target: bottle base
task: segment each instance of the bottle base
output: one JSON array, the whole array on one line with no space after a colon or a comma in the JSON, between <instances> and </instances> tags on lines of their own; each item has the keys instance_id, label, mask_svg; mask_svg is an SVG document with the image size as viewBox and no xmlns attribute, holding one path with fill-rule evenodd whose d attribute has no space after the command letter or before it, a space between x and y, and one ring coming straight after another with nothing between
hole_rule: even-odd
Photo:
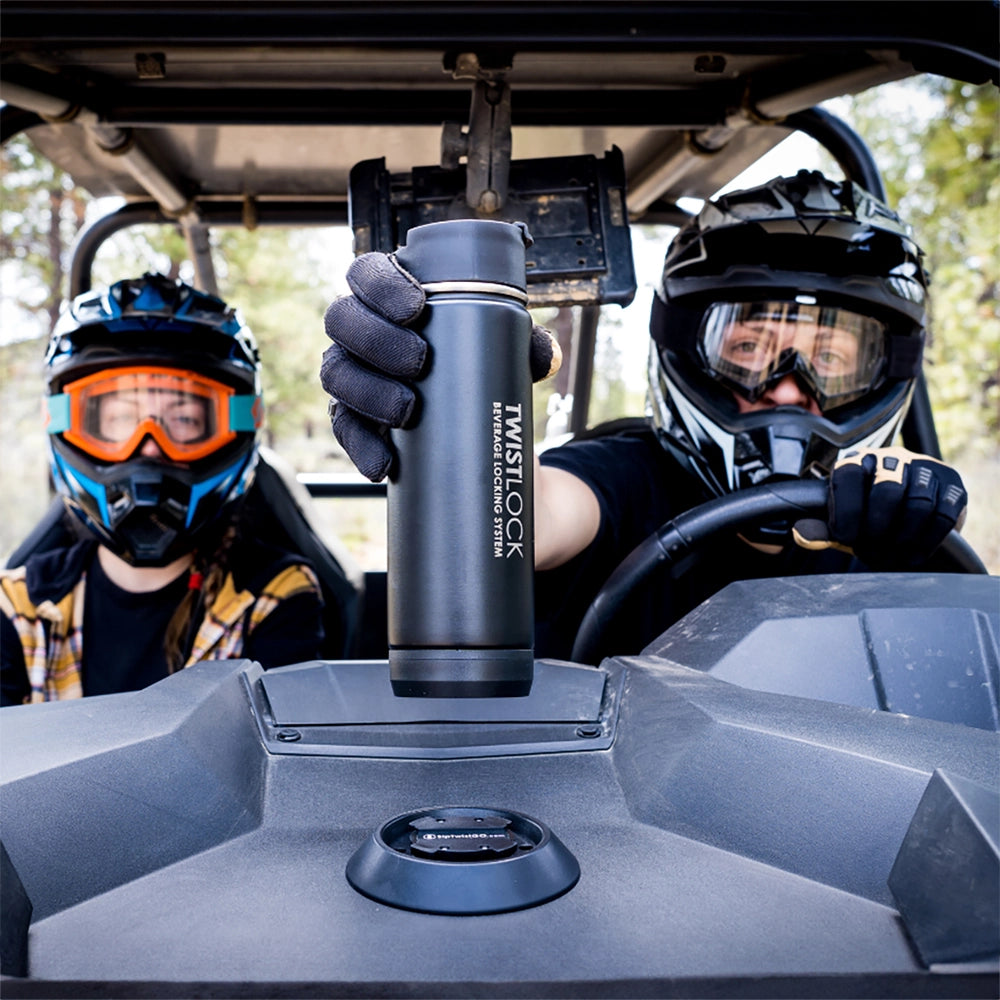
<instances>
[{"instance_id":1,"label":"bottle base","mask_svg":"<svg viewBox=\"0 0 1000 1000\"><path fill-rule=\"evenodd\" d=\"M389 653L390 678L394 695L401 697L460 698L523 697L530 693L534 671L534 649L480 649L390 648Z\"/></svg>"}]
</instances>

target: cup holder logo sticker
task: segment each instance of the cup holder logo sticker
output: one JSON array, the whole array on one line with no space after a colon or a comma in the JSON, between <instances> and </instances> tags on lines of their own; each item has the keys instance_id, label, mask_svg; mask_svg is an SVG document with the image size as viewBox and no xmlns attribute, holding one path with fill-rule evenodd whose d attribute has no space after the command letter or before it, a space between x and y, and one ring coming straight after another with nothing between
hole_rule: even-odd
<instances>
[{"instance_id":1,"label":"cup holder logo sticker","mask_svg":"<svg viewBox=\"0 0 1000 1000\"><path fill-rule=\"evenodd\" d=\"M409 841L414 855L452 862L479 861L510 856L519 850L531 850L535 845L525 836L518 837L510 828L511 819L493 814L480 813L472 816L423 816L410 823Z\"/></svg>"}]
</instances>

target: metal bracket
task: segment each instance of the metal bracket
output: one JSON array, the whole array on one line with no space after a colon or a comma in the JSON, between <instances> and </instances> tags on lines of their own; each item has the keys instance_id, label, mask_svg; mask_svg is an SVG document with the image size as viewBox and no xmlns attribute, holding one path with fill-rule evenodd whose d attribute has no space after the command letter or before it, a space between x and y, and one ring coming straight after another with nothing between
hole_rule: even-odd
<instances>
[{"instance_id":1,"label":"metal bracket","mask_svg":"<svg viewBox=\"0 0 1000 1000\"><path fill-rule=\"evenodd\" d=\"M510 65L497 68L483 67L477 54L463 53L457 57L453 74L456 79L475 79L467 130L455 122L444 122L441 145L441 166L445 169L456 169L464 157L466 161L466 202L477 213L494 214L501 210L507 198L512 145L511 136L511 91L505 77Z\"/></svg>"}]
</instances>

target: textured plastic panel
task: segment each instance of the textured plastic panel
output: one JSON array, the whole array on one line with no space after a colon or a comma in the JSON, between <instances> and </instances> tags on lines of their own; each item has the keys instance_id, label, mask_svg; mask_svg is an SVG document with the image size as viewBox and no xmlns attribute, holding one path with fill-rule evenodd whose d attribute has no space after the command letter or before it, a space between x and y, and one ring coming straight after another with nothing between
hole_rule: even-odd
<instances>
[{"instance_id":1,"label":"textured plastic panel","mask_svg":"<svg viewBox=\"0 0 1000 1000\"><path fill-rule=\"evenodd\" d=\"M643 650L745 687L962 724L992 731L1000 730L1000 650L1000 578L972 575L890 574L860 574L743 581L729 585Z\"/></svg>"},{"instance_id":2,"label":"textured plastic panel","mask_svg":"<svg viewBox=\"0 0 1000 1000\"><path fill-rule=\"evenodd\" d=\"M138 694L5 710L1 836L36 911L30 937L30 980L4 982L4 995L192 996L208 992L252 996L408 995L842 995L845 989L883 995L991 995L996 977L982 971L943 976L924 967L908 938L885 883L934 768L986 785L995 782L997 738L980 730L737 688L706 673L645 656L607 664L625 678L615 741L607 750L431 760L419 757L268 754L246 697L260 676L259 667L237 663L202 664ZM392 818L429 805L484 808L529 815L552 831L580 863L580 882L559 897L528 909L471 918L424 914L382 905L354 891L345 875L348 861L368 837ZM398 743L421 743L433 729L400 725Z\"/></svg>"},{"instance_id":3,"label":"textured plastic panel","mask_svg":"<svg viewBox=\"0 0 1000 1000\"><path fill-rule=\"evenodd\" d=\"M265 747L272 754L422 758L437 759L478 756L497 756L607 749L613 742L624 677L623 669L599 669L549 660L534 662L534 681L528 696L493 698L418 698L394 696L387 661L355 661L319 662L278 668L251 682L248 674L244 680Z\"/></svg>"},{"instance_id":4,"label":"textured plastic panel","mask_svg":"<svg viewBox=\"0 0 1000 1000\"><path fill-rule=\"evenodd\" d=\"M0 975L24 977L28 971L28 938L32 907L18 875L4 847L0 842L0 897L2 901L2 918L0 922Z\"/></svg>"},{"instance_id":5,"label":"textured plastic panel","mask_svg":"<svg viewBox=\"0 0 1000 1000\"><path fill-rule=\"evenodd\" d=\"M941 772L935 772L924 794L888 880L889 884L912 939L925 963L964 962L1000 956L1000 791L996 784L986 786Z\"/></svg>"},{"instance_id":6,"label":"textured plastic panel","mask_svg":"<svg viewBox=\"0 0 1000 1000\"><path fill-rule=\"evenodd\" d=\"M264 755L239 679L241 662L229 662L191 667L142 692L0 709L2 736L0 810L13 826L2 825L0 834L34 907L35 920L117 888L254 829L261 822L265 776Z\"/></svg>"},{"instance_id":7,"label":"textured plastic panel","mask_svg":"<svg viewBox=\"0 0 1000 1000\"><path fill-rule=\"evenodd\" d=\"M288 666L268 671L261 679L275 726L301 726L392 723L462 722L495 723L510 722L575 722L598 721L608 671L541 659L535 664L535 676L530 695L513 700L506 698L394 698L385 661L347 661Z\"/></svg>"}]
</instances>

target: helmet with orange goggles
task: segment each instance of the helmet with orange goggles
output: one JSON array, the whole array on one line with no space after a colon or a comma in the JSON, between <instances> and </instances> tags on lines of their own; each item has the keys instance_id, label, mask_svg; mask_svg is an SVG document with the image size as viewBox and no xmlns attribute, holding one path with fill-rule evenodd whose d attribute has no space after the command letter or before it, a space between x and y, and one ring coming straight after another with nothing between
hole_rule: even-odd
<instances>
[{"instance_id":1,"label":"helmet with orange goggles","mask_svg":"<svg viewBox=\"0 0 1000 1000\"><path fill-rule=\"evenodd\" d=\"M162 276L149 274L77 297L62 316L51 337L46 362L48 374L47 428L53 477L70 510L99 541L135 565L163 565L196 547L252 482L257 456L257 438L263 415L259 359L254 338L235 311L218 298Z\"/></svg>"},{"instance_id":2,"label":"helmet with orange goggles","mask_svg":"<svg viewBox=\"0 0 1000 1000\"><path fill-rule=\"evenodd\" d=\"M925 336L927 283L920 252L903 221L882 202L852 182L830 180L817 172L802 171L755 188L725 194L708 203L677 235L668 248L650 319L649 405L662 445L715 496L774 479L827 476L840 455L853 448L887 445L902 425L920 369ZM768 394L786 380L792 380L803 403L789 406L794 393Z\"/></svg>"}]
</instances>

